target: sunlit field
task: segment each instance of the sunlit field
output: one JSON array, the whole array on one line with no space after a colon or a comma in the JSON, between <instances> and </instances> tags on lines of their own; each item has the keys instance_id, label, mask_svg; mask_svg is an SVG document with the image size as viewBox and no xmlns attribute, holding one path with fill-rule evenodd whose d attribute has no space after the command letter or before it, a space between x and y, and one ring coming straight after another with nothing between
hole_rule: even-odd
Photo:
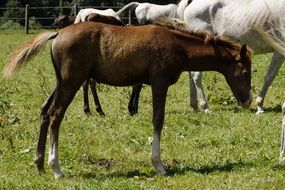
<instances>
[{"instance_id":1,"label":"sunlit field","mask_svg":"<svg viewBox=\"0 0 285 190\"><path fill-rule=\"evenodd\" d=\"M183 73L177 83L170 87L167 98L165 122L161 140L162 158L167 168L168 176L161 176L156 174L150 160L152 128L152 104L150 86L143 86L139 102L139 113L133 117L128 115L127 105L131 91L131 87L112 87L101 84L98 85L98 93L106 117L102 118L95 111L90 92L91 115L86 115L83 111L82 89L79 91L66 113L60 128L59 157L65 177L59 180L54 179L51 169L47 164L49 138L47 144L45 163L46 173L39 175L33 162L39 131L39 118L41 106L55 87L55 76L53 67L50 60L50 42L45 51L30 62L11 80L4 80L1 73L0 82L0 189L114 189L243 189L283 189L285 185L285 169L278 165L280 142L281 120L281 105L285 98L284 86L285 82L285 67L281 69L267 95L265 102L265 114L256 116L255 101L263 82L263 78L265 74L272 54L260 55L253 57L252 85L254 100L249 110L243 110L238 106L225 80L221 74L214 72L204 73L203 82L210 108L212 112L207 114L201 112L195 113L189 105L189 86L188 73ZM2 71L9 53L40 31L32 31L32 34L25 35L24 31L0 30L0 69Z\"/></svg>"}]
</instances>

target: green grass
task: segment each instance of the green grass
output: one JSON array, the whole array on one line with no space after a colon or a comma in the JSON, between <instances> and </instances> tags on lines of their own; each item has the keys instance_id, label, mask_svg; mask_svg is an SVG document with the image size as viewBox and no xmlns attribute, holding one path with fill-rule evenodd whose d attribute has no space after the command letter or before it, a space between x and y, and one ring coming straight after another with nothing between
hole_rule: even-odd
<instances>
[{"instance_id":1,"label":"green grass","mask_svg":"<svg viewBox=\"0 0 285 190\"><path fill-rule=\"evenodd\" d=\"M162 158L169 173L168 177L156 175L150 161L150 150L149 139L152 135L152 104L149 86L143 88L139 105L139 114L133 117L128 115L127 104L131 88L110 87L105 85L98 85L99 96L104 110L107 116L102 119L95 111L91 100L92 115L86 116L83 112L82 90L79 91L69 108L61 125L59 155L61 165L66 177L59 180L54 180L50 167L46 164L46 174L39 175L33 162L39 129L39 117L41 105L55 87L55 77L53 67L50 61L50 43L44 52L39 55L24 68L11 80L0 79L0 189L130 189L280 189L284 188L285 183L284 179L285 169L278 165L280 133L281 127L281 111L280 106L284 99L285 69L281 69L268 93L265 103L266 113L260 116L255 115L256 108L254 101L250 110L243 110L237 106L231 92L224 79L219 73L213 72L204 73L204 84L212 114L196 113L189 107L189 83L187 73L183 73L178 82L170 88L167 100L165 124L162 136ZM0 30L0 70L2 70L9 53L35 34L25 35L23 31ZM258 95L271 55L254 56L252 67L258 71L253 74L252 80L254 99Z\"/></svg>"}]
</instances>

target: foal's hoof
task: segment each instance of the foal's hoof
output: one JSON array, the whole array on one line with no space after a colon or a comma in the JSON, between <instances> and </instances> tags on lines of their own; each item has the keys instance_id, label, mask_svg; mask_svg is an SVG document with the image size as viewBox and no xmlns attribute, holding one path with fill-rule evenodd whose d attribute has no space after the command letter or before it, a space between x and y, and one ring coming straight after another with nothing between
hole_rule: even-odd
<instances>
[{"instance_id":1,"label":"foal's hoof","mask_svg":"<svg viewBox=\"0 0 285 190\"><path fill-rule=\"evenodd\" d=\"M129 107L129 115L132 116L136 115L138 113L138 109L133 109L135 108L130 109Z\"/></svg>"},{"instance_id":2,"label":"foal's hoof","mask_svg":"<svg viewBox=\"0 0 285 190\"><path fill-rule=\"evenodd\" d=\"M100 112L98 112L101 117L105 117L105 113L102 111Z\"/></svg>"},{"instance_id":3,"label":"foal's hoof","mask_svg":"<svg viewBox=\"0 0 285 190\"><path fill-rule=\"evenodd\" d=\"M84 110L84 112L86 115L90 115L91 114L90 110Z\"/></svg>"},{"instance_id":4,"label":"foal's hoof","mask_svg":"<svg viewBox=\"0 0 285 190\"><path fill-rule=\"evenodd\" d=\"M136 112L129 112L129 115L132 116L136 115L138 113Z\"/></svg>"}]
</instances>

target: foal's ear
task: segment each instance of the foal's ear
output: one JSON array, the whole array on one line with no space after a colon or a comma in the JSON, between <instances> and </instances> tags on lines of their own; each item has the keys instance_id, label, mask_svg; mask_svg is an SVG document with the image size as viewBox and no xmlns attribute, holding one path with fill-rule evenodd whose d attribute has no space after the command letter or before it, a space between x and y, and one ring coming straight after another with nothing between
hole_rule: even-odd
<instances>
[{"instance_id":1,"label":"foal's ear","mask_svg":"<svg viewBox=\"0 0 285 190\"><path fill-rule=\"evenodd\" d=\"M246 59L247 57L247 48L246 44L244 45L243 45L241 49L240 54L241 59Z\"/></svg>"}]
</instances>

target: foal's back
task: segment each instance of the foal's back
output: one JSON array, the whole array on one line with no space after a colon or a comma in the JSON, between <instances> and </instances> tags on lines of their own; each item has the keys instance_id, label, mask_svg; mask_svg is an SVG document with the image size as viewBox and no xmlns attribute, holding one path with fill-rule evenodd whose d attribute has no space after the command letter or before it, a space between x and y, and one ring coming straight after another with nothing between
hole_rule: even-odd
<instances>
[{"instance_id":1,"label":"foal's back","mask_svg":"<svg viewBox=\"0 0 285 190\"><path fill-rule=\"evenodd\" d=\"M55 62L62 65L60 66L66 72L62 72L63 77L68 77L69 73L68 69L75 69L79 71L84 75L89 76L93 76L98 82L102 82L107 84L123 86L135 84L140 82L149 83L149 72L157 67L166 67L171 70L175 69L174 63L177 62L178 54L174 52L177 51L173 40L174 37L168 28L151 25L147 26L127 27L115 26L99 23L88 22L67 27L60 31L58 36L53 44L53 55Z\"/></svg>"}]
</instances>

